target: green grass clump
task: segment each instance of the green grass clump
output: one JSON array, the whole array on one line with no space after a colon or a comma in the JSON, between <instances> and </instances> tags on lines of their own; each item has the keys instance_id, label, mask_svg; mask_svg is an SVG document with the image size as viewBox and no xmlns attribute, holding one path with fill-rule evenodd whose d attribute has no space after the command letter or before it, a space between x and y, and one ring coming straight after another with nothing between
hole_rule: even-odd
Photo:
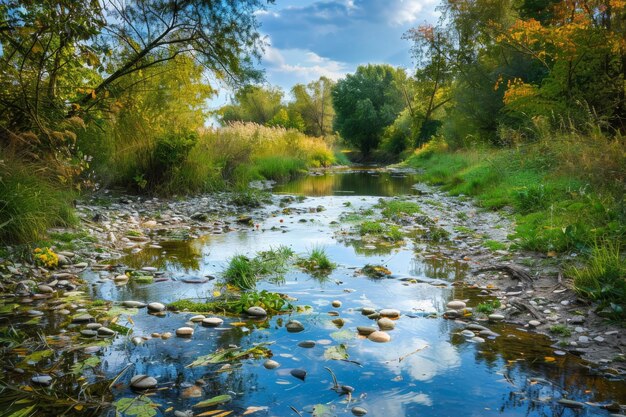
<instances>
[{"instance_id":1,"label":"green grass clump","mask_svg":"<svg viewBox=\"0 0 626 417\"><path fill-rule=\"evenodd\" d=\"M295 157L277 156L266 156L253 160L249 170L257 174L263 179L281 181L286 181L306 171L306 161Z\"/></svg>"},{"instance_id":2,"label":"green grass clump","mask_svg":"<svg viewBox=\"0 0 626 417\"><path fill-rule=\"evenodd\" d=\"M358 231L360 235L382 235L386 230L385 224L381 222L377 221L363 221L359 226Z\"/></svg>"},{"instance_id":3,"label":"green grass clump","mask_svg":"<svg viewBox=\"0 0 626 417\"><path fill-rule=\"evenodd\" d=\"M56 226L69 226L76 222L72 206L73 194L62 185L58 184L40 173L46 171L41 167L23 162L18 159L4 154L0 154L0 242L5 244L28 243L36 241L45 236L47 229Z\"/></svg>"},{"instance_id":4,"label":"green grass clump","mask_svg":"<svg viewBox=\"0 0 626 417\"><path fill-rule=\"evenodd\" d=\"M483 242L483 245L492 251L503 250L507 249L507 245L503 243L498 241L492 240L487 240Z\"/></svg>"},{"instance_id":5,"label":"green grass clump","mask_svg":"<svg viewBox=\"0 0 626 417\"><path fill-rule=\"evenodd\" d=\"M489 300L485 302L478 304L476 308L476 311L480 313L487 314L491 314L498 308L500 308L501 304L501 302L497 299L493 299L495 300Z\"/></svg>"},{"instance_id":6,"label":"green grass clump","mask_svg":"<svg viewBox=\"0 0 626 417\"><path fill-rule=\"evenodd\" d=\"M317 273L322 273L327 274L336 268L336 264L331 261L328 257L324 248L313 248L309 253L307 257L300 260L299 265L305 269L310 272Z\"/></svg>"},{"instance_id":7,"label":"green grass clump","mask_svg":"<svg viewBox=\"0 0 626 417\"><path fill-rule=\"evenodd\" d=\"M412 215L416 214L421 213L421 209L417 203L405 201L391 200L393 201L382 201L379 205L382 209L382 214L384 217L389 219L403 215Z\"/></svg>"},{"instance_id":8,"label":"green grass clump","mask_svg":"<svg viewBox=\"0 0 626 417\"><path fill-rule=\"evenodd\" d=\"M551 326L549 330L552 333L563 337L567 337L571 336L572 333L570 328L565 325L559 324L554 324L556 325Z\"/></svg>"},{"instance_id":9,"label":"green grass clump","mask_svg":"<svg viewBox=\"0 0 626 417\"><path fill-rule=\"evenodd\" d=\"M259 207L263 206L263 204L271 201L269 193L256 189L247 187L234 192L233 192L230 198L230 203L237 206L253 208Z\"/></svg>"},{"instance_id":10,"label":"green grass clump","mask_svg":"<svg viewBox=\"0 0 626 417\"><path fill-rule=\"evenodd\" d=\"M292 259L294 252L289 248L285 246L281 246L276 249L271 249L267 251L258 252L254 258L250 258L244 255L236 255L231 259L227 268L223 274L226 283L237 288L246 290L255 288L257 280L261 278L268 278L277 281L279 281L288 268L288 262Z\"/></svg>"},{"instance_id":11,"label":"green grass clump","mask_svg":"<svg viewBox=\"0 0 626 417\"><path fill-rule=\"evenodd\" d=\"M618 317L626 315L626 261L620 252L620 244L605 242L597 245L592 252L587 265L581 268L573 268L568 271L570 275L574 277L574 286L577 292L600 303L600 308L606 308L609 315Z\"/></svg>"},{"instance_id":12,"label":"green grass clump","mask_svg":"<svg viewBox=\"0 0 626 417\"><path fill-rule=\"evenodd\" d=\"M276 314L293 311L294 307L283 294L263 290L261 291L247 291L242 293L231 299L221 299L203 302L186 299L177 300L168 305L168 309L176 311L184 311L196 313L233 314L237 315L243 313L249 308L253 306L263 307L269 314Z\"/></svg>"}]
</instances>

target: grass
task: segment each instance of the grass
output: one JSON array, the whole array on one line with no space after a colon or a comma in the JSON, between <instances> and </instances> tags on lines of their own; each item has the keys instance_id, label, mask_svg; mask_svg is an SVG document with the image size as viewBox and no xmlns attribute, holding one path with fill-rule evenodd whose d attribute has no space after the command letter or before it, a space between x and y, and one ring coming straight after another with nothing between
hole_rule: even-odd
<instances>
[{"instance_id":1,"label":"grass","mask_svg":"<svg viewBox=\"0 0 626 417\"><path fill-rule=\"evenodd\" d=\"M310 272L317 273L327 274L331 272L336 268L336 264L331 261L326 253L325 249L320 247L316 247L311 250L306 258L300 260L299 265L306 270Z\"/></svg>"},{"instance_id":2,"label":"grass","mask_svg":"<svg viewBox=\"0 0 626 417\"><path fill-rule=\"evenodd\" d=\"M45 168L31 163L26 163L15 156L0 153L0 242L5 244L32 243L45 237L47 229L56 226L69 226L76 222L72 206L73 194L65 185L56 183L48 176Z\"/></svg>"},{"instance_id":3,"label":"grass","mask_svg":"<svg viewBox=\"0 0 626 417\"><path fill-rule=\"evenodd\" d=\"M572 333L570 328L565 325L560 324L556 324L554 325L549 328L550 333L564 337L570 337Z\"/></svg>"},{"instance_id":4,"label":"grass","mask_svg":"<svg viewBox=\"0 0 626 417\"><path fill-rule=\"evenodd\" d=\"M294 310L294 306L282 294L263 290L261 291L251 291L243 292L233 299L218 300L202 302L186 299L178 300L169 304L167 308L177 311L185 311L197 313L234 314L240 314L246 311L249 307L256 306L264 308L270 314L276 314Z\"/></svg>"},{"instance_id":5,"label":"grass","mask_svg":"<svg viewBox=\"0 0 626 417\"><path fill-rule=\"evenodd\" d=\"M593 249L586 266L579 268L572 268L568 271L568 275L573 276L575 290L585 296L598 301L601 308L605 308L609 316L626 317L626 261L621 254L619 244L610 242L604 242Z\"/></svg>"},{"instance_id":6,"label":"grass","mask_svg":"<svg viewBox=\"0 0 626 417\"><path fill-rule=\"evenodd\" d=\"M421 213L421 209L417 203L405 201L395 200L389 201L381 201L378 206L382 208L381 212L384 217L388 219L398 217L404 215L413 215Z\"/></svg>"},{"instance_id":7,"label":"grass","mask_svg":"<svg viewBox=\"0 0 626 417\"><path fill-rule=\"evenodd\" d=\"M295 253L289 248L285 246L280 246L276 249L271 249L267 251L258 252L255 257L251 258L244 255L236 255L229 261L229 265L223 273L223 276L227 284L236 288L247 290L255 288L257 280L261 278L268 278L278 281L287 270L289 262Z\"/></svg>"},{"instance_id":8,"label":"grass","mask_svg":"<svg viewBox=\"0 0 626 417\"><path fill-rule=\"evenodd\" d=\"M501 302L497 299L493 299L495 300L489 300L485 302L477 304L476 311L480 313L487 314L487 315L491 314L498 308L500 308L501 304Z\"/></svg>"},{"instance_id":9,"label":"grass","mask_svg":"<svg viewBox=\"0 0 626 417\"><path fill-rule=\"evenodd\" d=\"M401 242L404 238L404 234L399 226L395 225L390 225L386 223L378 221L365 221L360 223L358 227L358 233L362 236L370 235L371 236L378 236L383 238L391 242Z\"/></svg>"},{"instance_id":10,"label":"grass","mask_svg":"<svg viewBox=\"0 0 626 417\"><path fill-rule=\"evenodd\" d=\"M506 250L507 249L507 245L501 242L493 240L484 240L483 245L492 251L502 250Z\"/></svg>"}]
</instances>

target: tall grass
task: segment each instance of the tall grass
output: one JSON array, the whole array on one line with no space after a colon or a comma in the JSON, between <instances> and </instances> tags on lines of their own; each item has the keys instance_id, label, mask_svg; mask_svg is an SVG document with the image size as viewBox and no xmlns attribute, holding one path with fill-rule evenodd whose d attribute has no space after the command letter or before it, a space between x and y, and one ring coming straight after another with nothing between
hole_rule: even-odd
<instances>
[{"instance_id":1,"label":"tall grass","mask_svg":"<svg viewBox=\"0 0 626 417\"><path fill-rule=\"evenodd\" d=\"M66 186L56 183L49 172L45 168L33 163L26 162L15 155L0 152L0 242L7 244L24 243L31 242L41 239L45 234L47 229L54 226L69 225L75 222L72 206L73 193L67 190Z\"/></svg>"}]
</instances>

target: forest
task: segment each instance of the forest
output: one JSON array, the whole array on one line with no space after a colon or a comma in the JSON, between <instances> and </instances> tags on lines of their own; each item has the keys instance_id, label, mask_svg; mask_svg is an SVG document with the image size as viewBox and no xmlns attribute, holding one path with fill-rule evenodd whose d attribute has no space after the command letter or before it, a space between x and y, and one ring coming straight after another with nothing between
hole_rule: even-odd
<instances>
[{"instance_id":1,"label":"forest","mask_svg":"<svg viewBox=\"0 0 626 417\"><path fill-rule=\"evenodd\" d=\"M414 66L408 69L383 63L363 63L339 78L326 76L285 89L267 82L260 60L269 46L259 23L259 13L280 5L280 0L202 1L168 0L0 0L0 270L9 277L9 266L23 261L52 269L58 265L54 248L60 229L81 230L84 219L76 207L109 194L172 201L224 195L243 211L268 205L268 193L254 184L284 184L342 167L383 166L415 172L419 181L512 222L506 245L486 239L493 252L531 253L547 265L555 261L559 285L564 280L574 295L588 302L599 316L623 327L626 316L626 61L626 0L440 0L436 19L410 28L397 42L406 45ZM379 235L390 245L408 238L396 225L378 225L361 223L360 236ZM388 206L378 202L385 223L396 216L417 215L421 210L408 204ZM250 290L265 268L240 254L248 275L243 290ZM208 102L224 90L232 91L228 104L209 110ZM332 264L318 246L304 265Z\"/></svg>"}]
</instances>

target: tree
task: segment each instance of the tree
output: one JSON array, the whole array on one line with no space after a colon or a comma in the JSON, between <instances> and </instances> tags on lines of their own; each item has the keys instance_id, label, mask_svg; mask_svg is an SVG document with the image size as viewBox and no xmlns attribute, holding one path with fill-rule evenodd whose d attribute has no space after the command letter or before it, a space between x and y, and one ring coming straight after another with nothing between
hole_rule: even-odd
<instances>
[{"instance_id":1,"label":"tree","mask_svg":"<svg viewBox=\"0 0 626 417\"><path fill-rule=\"evenodd\" d=\"M332 102L332 89L334 85L333 81L326 77L320 77L319 80L311 82L305 86L304 84L296 84L291 91L295 101L288 106L301 115L305 125L305 133L312 136L323 136L332 134L333 130L332 124L335 113Z\"/></svg>"},{"instance_id":2,"label":"tree","mask_svg":"<svg viewBox=\"0 0 626 417\"><path fill-rule=\"evenodd\" d=\"M281 89L276 87L265 87L253 85L249 85L237 90L232 100L232 104L222 107L217 113L223 124L234 121L252 122L264 125L268 124L277 114L283 107L282 103L283 93Z\"/></svg>"},{"instance_id":3,"label":"tree","mask_svg":"<svg viewBox=\"0 0 626 417\"><path fill-rule=\"evenodd\" d=\"M397 69L387 65L367 65L358 67L355 73L347 75L344 79L339 80L332 91L333 104L336 114L334 126L344 139L360 149L365 156L378 147L384 128L390 125L404 108L405 102L402 86L406 81L406 73L401 69Z\"/></svg>"}]
</instances>

